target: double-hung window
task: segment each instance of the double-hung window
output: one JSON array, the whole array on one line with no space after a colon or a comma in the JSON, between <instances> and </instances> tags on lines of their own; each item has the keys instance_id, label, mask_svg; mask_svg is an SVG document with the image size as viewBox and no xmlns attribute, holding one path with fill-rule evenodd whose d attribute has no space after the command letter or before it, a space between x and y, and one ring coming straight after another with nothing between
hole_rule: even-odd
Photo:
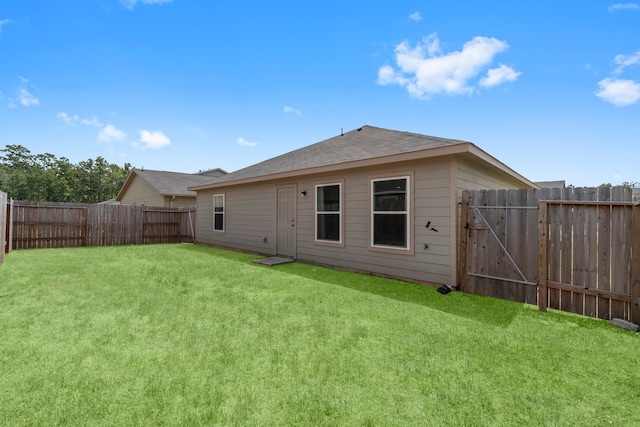
<instances>
[{"instance_id":1,"label":"double-hung window","mask_svg":"<svg viewBox=\"0 0 640 427\"><path fill-rule=\"evenodd\" d=\"M213 196L213 230L215 231L224 232L224 219L225 201L224 194L217 194Z\"/></svg>"},{"instance_id":2,"label":"double-hung window","mask_svg":"<svg viewBox=\"0 0 640 427\"><path fill-rule=\"evenodd\" d=\"M410 246L410 217L409 213L410 193L410 176L405 176L371 180L372 201L371 212L371 247L377 247L408 250Z\"/></svg>"},{"instance_id":3,"label":"double-hung window","mask_svg":"<svg viewBox=\"0 0 640 427\"><path fill-rule=\"evenodd\" d=\"M342 243L342 198L341 191L342 187L341 183L332 183L330 184L316 185L316 202L315 206L316 226L315 240L321 242Z\"/></svg>"}]
</instances>

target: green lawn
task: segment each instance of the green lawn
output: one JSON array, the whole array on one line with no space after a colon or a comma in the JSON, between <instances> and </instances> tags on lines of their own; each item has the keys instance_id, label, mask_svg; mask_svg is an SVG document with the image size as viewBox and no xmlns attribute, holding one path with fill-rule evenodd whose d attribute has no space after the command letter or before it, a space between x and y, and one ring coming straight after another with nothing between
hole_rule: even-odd
<instances>
[{"instance_id":1,"label":"green lawn","mask_svg":"<svg viewBox=\"0 0 640 427\"><path fill-rule=\"evenodd\" d=\"M623 426L640 425L640 335L612 327L607 322L556 312L540 313L536 307L455 292L444 296L427 287L296 263L272 267L253 264L251 255L183 244L171 245L13 251L0 268L0 426L43 425L121 426L206 425L270 426L285 425L346 426L373 425L529 426Z\"/></svg>"}]
</instances>

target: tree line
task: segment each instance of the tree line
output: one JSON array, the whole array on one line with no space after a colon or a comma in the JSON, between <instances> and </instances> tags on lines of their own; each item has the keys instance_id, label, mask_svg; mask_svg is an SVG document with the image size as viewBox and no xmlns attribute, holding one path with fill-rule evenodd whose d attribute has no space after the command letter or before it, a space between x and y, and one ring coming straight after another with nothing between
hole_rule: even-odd
<instances>
[{"instance_id":1,"label":"tree line","mask_svg":"<svg viewBox=\"0 0 640 427\"><path fill-rule=\"evenodd\" d=\"M4 149L0 149L0 191L7 193L8 197L17 200L86 203L94 203L106 201L115 197L124 183L132 167L128 162L122 167L108 162L101 156L74 164L65 157L58 158L54 155L49 153L39 154L32 154L29 149L21 145L6 145Z\"/></svg>"}]
</instances>

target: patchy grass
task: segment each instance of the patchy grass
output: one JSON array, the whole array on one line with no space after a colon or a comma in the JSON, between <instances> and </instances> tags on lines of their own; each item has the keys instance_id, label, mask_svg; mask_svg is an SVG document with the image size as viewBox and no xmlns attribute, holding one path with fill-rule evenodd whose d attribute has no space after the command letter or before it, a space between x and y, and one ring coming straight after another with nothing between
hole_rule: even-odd
<instances>
[{"instance_id":1,"label":"patchy grass","mask_svg":"<svg viewBox=\"0 0 640 427\"><path fill-rule=\"evenodd\" d=\"M607 322L552 311L542 314L536 307L454 292L444 296L427 287L296 263L272 267L253 264L251 255L189 245L162 245L95 248L16 251L8 255L0 270L0 425L81 425L104 426L141 425L322 425L470 425L568 425L591 426L640 424L640 335L608 326Z\"/></svg>"}]
</instances>

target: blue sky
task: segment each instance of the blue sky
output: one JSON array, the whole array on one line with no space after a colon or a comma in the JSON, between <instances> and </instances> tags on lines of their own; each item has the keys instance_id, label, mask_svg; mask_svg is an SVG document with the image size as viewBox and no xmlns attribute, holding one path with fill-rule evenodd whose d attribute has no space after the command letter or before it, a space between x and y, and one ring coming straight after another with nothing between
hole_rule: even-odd
<instances>
[{"instance_id":1,"label":"blue sky","mask_svg":"<svg viewBox=\"0 0 640 427\"><path fill-rule=\"evenodd\" d=\"M586 186L640 180L640 2L574 1L411 1L377 2L353 0L294 1L98 0L3 0L0 6L0 145L21 144L35 153L47 152L77 162L102 155L108 162L152 169L191 172L218 167L232 171L365 125L471 141L531 180L566 180L567 184Z\"/></svg>"}]
</instances>

